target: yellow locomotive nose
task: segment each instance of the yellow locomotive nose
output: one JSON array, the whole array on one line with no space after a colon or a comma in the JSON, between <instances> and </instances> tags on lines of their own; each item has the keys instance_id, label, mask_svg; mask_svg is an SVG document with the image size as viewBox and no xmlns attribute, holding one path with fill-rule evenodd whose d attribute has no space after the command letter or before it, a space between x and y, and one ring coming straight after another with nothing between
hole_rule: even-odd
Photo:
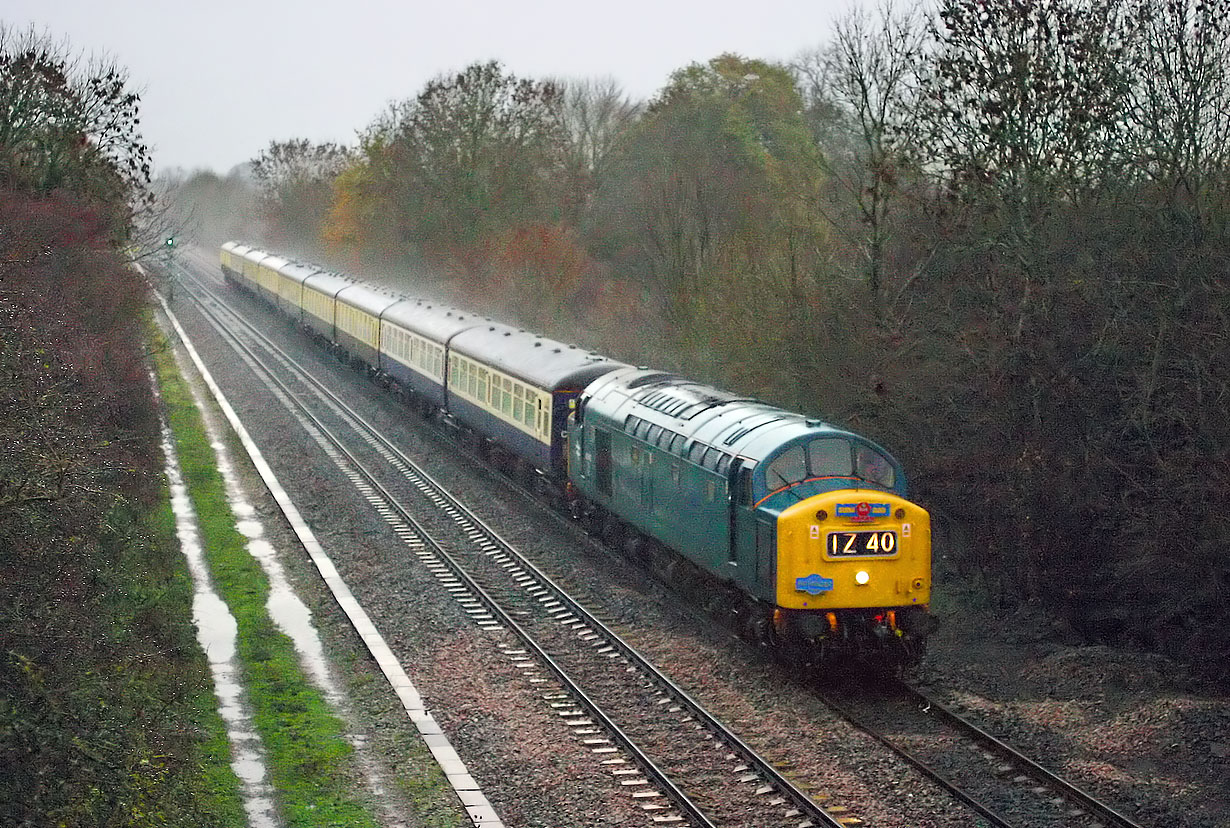
<instances>
[{"instance_id":1,"label":"yellow locomotive nose","mask_svg":"<svg viewBox=\"0 0 1230 828\"><path fill-rule=\"evenodd\" d=\"M777 605L786 609L822 611L864 608L885 608L928 605L930 600L931 568L930 516L923 508L890 493L866 490L843 490L810 497L783 511L778 518Z\"/></svg>"}]
</instances>

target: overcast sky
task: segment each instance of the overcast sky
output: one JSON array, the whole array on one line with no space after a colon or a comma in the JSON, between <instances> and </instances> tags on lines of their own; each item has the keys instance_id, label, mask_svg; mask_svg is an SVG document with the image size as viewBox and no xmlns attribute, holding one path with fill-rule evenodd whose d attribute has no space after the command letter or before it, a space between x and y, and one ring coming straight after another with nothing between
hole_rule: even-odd
<instances>
[{"instance_id":1,"label":"overcast sky","mask_svg":"<svg viewBox=\"0 0 1230 828\"><path fill-rule=\"evenodd\" d=\"M297 138L348 143L392 101L416 96L430 79L479 61L498 60L519 77L613 78L634 98L649 98L664 85L673 70L729 52L770 60L788 60L828 39L834 20L847 12L854 0L610 0L600 3L577 0L445 0L438 2L215 0L205 3L140 0L3 0L0 21L18 31L30 26L67 40L75 52L105 53L129 70L132 87L142 92L142 131L154 150L156 168L212 169L220 173L256 156L270 141Z\"/></svg>"}]
</instances>

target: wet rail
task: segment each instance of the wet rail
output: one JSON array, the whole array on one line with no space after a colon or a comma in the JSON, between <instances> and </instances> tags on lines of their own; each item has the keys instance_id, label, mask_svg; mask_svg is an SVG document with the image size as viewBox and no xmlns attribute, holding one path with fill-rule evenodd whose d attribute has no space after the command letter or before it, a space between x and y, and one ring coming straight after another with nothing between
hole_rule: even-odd
<instances>
[{"instance_id":1,"label":"wet rail","mask_svg":"<svg viewBox=\"0 0 1230 828\"><path fill-rule=\"evenodd\" d=\"M815 687L817 693L842 716L895 753L998 828L1049 826L1068 828L1143 828L1139 824L1046 768L911 685L897 680L881 679L872 683L864 680L837 686Z\"/></svg>"}]
</instances>

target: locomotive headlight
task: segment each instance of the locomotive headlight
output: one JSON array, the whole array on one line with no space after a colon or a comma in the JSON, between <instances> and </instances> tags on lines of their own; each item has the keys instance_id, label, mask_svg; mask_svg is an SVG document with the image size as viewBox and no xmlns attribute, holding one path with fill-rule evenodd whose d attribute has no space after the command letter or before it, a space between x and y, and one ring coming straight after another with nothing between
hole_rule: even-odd
<instances>
[{"instance_id":1,"label":"locomotive headlight","mask_svg":"<svg viewBox=\"0 0 1230 828\"><path fill-rule=\"evenodd\" d=\"M864 570L858 570L855 575L855 580L858 585L865 585L869 583L870 577L869 573Z\"/></svg>"}]
</instances>

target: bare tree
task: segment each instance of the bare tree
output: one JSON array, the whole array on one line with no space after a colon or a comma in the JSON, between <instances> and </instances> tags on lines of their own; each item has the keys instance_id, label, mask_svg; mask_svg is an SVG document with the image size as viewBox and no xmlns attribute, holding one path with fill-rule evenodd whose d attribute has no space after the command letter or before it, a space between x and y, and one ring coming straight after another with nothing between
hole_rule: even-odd
<instances>
[{"instance_id":1,"label":"bare tree","mask_svg":"<svg viewBox=\"0 0 1230 828\"><path fill-rule=\"evenodd\" d=\"M936 151L944 186L958 199L975 201L988 219L984 226L995 254L1015 272L1011 290L1015 335L1019 340L1030 317L1043 317L1047 275L1039 259L1042 251L1041 230L1059 205L1093 201L1099 198L1108 179L1118 177L1123 147L1123 125L1129 85L1124 0L1013 0L1009 2L945 0L933 25L936 50L927 90L929 141Z\"/></svg>"},{"instance_id":2,"label":"bare tree","mask_svg":"<svg viewBox=\"0 0 1230 828\"><path fill-rule=\"evenodd\" d=\"M889 218L903 171L913 163L918 151L919 77L926 50L927 35L923 16L916 5L900 9L887 0L873 14L857 8L836 24L834 40L826 47L801 58L794 67L808 103L809 120L823 151L824 171L858 213L854 224L831 217L835 228L852 239L863 260L868 288L875 317L881 320L884 310L885 255L891 234Z\"/></svg>"},{"instance_id":3,"label":"bare tree","mask_svg":"<svg viewBox=\"0 0 1230 828\"><path fill-rule=\"evenodd\" d=\"M564 92L561 113L567 136L566 152L568 167L593 181L601 181L609 172L613 153L619 142L645 110L643 104L627 97L613 78L560 82Z\"/></svg>"},{"instance_id":4,"label":"bare tree","mask_svg":"<svg viewBox=\"0 0 1230 828\"><path fill-rule=\"evenodd\" d=\"M125 210L150 201L150 154L138 131L140 95L128 88L127 72L107 58L84 60L63 43L30 29L16 33L0 24L0 184L14 189L47 192L63 187L114 207L114 233L124 235L131 220Z\"/></svg>"},{"instance_id":5,"label":"bare tree","mask_svg":"<svg viewBox=\"0 0 1230 828\"><path fill-rule=\"evenodd\" d=\"M1167 189L1170 204L1190 216L1198 228L1209 218L1209 200L1225 199L1230 164L1230 0L1137 0L1132 17L1140 22L1140 37L1133 43L1133 63L1140 68L1132 88L1131 121L1136 142L1136 166Z\"/></svg>"},{"instance_id":6,"label":"bare tree","mask_svg":"<svg viewBox=\"0 0 1230 828\"><path fill-rule=\"evenodd\" d=\"M333 182L352 160L352 150L330 142L315 144L305 139L293 139L281 142L273 141L252 163L253 176L260 190L268 216L284 230L310 246L314 246L333 202Z\"/></svg>"}]
</instances>

